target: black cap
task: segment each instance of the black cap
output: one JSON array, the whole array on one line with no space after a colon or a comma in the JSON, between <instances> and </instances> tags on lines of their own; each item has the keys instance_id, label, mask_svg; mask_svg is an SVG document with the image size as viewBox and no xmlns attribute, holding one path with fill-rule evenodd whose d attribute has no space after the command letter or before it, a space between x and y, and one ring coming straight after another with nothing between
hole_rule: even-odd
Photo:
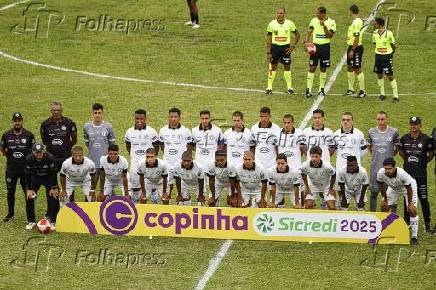
<instances>
[{"instance_id":1,"label":"black cap","mask_svg":"<svg viewBox=\"0 0 436 290\"><path fill-rule=\"evenodd\" d=\"M356 156L350 155L347 156L347 161L350 162L354 162L352 161L357 162L357 160Z\"/></svg>"},{"instance_id":2,"label":"black cap","mask_svg":"<svg viewBox=\"0 0 436 290\"><path fill-rule=\"evenodd\" d=\"M32 152L44 152L45 150L45 146L41 143L35 143L32 147Z\"/></svg>"},{"instance_id":3,"label":"black cap","mask_svg":"<svg viewBox=\"0 0 436 290\"><path fill-rule=\"evenodd\" d=\"M411 117L410 116L409 124L416 124L414 125L418 124L421 124L421 119L419 117L415 116Z\"/></svg>"},{"instance_id":4,"label":"black cap","mask_svg":"<svg viewBox=\"0 0 436 290\"><path fill-rule=\"evenodd\" d=\"M16 119L21 119L22 121L23 117L22 114L18 112L14 112L16 113L13 113L12 117L12 121L14 121Z\"/></svg>"}]
</instances>

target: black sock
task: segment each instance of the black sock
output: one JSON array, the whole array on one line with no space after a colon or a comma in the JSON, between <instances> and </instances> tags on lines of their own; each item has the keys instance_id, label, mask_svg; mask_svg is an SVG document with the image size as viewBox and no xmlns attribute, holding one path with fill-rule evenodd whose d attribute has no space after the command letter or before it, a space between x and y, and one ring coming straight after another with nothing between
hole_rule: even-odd
<instances>
[{"instance_id":1,"label":"black sock","mask_svg":"<svg viewBox=\"0 0 436 290\"><path fill-rule=\"evenodd\" d=\"M194 15L193 14L194 20L192 22L196 24L199 24L199 18L198 14Z\"/></svg>"},{"instance_id":2,"label":"black sock","mask_svg":"<svg viewBox=\"0 0 436 290\"><path fill-rule=\"evenodd\" d=\"M194 23L195 19L195 15L192 13L190 13L191 22Z\"/></svg>"}]
</instances>

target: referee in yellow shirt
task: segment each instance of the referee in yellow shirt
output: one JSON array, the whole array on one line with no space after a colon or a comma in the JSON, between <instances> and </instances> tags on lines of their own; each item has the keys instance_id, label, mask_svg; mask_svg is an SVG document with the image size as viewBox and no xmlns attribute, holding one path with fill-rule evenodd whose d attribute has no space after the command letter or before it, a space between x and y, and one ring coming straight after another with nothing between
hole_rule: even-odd
<instances>
[{"instance_id":1,"label":"referee in yellow shirt","mask_svg":"<svg viewBox=\"0 0 436 290\"><path fill-rule=\"evenodd\" d=\"M331 38L333 37L336 30L336 21L326 16L326 7L321 6L317 8L316 17L312 19L309 25L309 29L306 35L304 43L307 44L312 42L316 47L316 54L310 55L309 66L309 71L307 77L307 84L305 96L308 97L312 97L312 88L314 79L314 75L319 61L320 66L319 89L319 95L325 96L325 92L324 89L327 76L326 71L329 66L330 68L330 46ZM305 46L305 47L307 51L307 46Z\"/></svg>"},{"instance_id":2,"label":"referee in yellow shirt","mask_svg":"<svg viewBox=\"0 0 436 290\"><path fill-rule=\"evenodd\" d=\"M291 95L295 93L292 87L292 77L290 69L291 61L291 54L294 50L300 38L300 34L296 28L295 24L291 21L285 18L285 8L281 7L276 10L276 19L270 22L267 28L267 58L269 62L268 86L265 92L268 95L272 94L272 87L276 74L277 66L280 61L284 67L284 78L287 84L287 93ZM291 44L291 31L295 36Z\"/></svg>"},{"instance_id":3,"label":"referee in yellow shirt","mask_svg":"<svg viewBox=\"0 0 436 290\"><path fill-rule=\"evenodd\" d=\"M393 56L396 49L395 40L392 32L384 28L385 22L384 18L376 17L374 24L375 30L373 34L373 42L375 45L375 59L374 72L377 73L378 79L378 85L380 89L380 94L379 99L382 100L386 99L384 85L384 80L383 75L385 74L390 81L393 93L393 101L398 103L399 99L397 84L395 77L394 79L393 64Z\"/></svg>"}]
</instances>

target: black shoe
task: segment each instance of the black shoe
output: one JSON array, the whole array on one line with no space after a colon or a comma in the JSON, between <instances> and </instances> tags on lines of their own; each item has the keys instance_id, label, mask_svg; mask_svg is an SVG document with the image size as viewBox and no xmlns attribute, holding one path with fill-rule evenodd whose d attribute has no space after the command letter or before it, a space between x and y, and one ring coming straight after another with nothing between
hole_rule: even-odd
<instances>
[{"instance_id":1,"label":"black shoe","mask_svg":"<svg viewBox=\"0 0 436 290\"><path fill-rule=\"evenodd\" d=\"M430 223L425 223L425 227L424 231L427 233L431 234L433 233L433 229L432 231Z\"/></svg>"},{"instance_id":2,"label":"black shoe","mask_svg":"<svg viewBox=\"0 0 436 290\"><path fill-rule=\"evenodd\" d=\"M266 89L265 91L265 95L271 95L272 94L272 90L270 89Z\"/></svg>"},{"instance_id":3,"label":"black shoe","mask_svg":"<svg viewBox=\"0 0 436 290\"><path fill-rule=\"evenodd\" d=\"M305 97L308 98L313 96L311 92L310 92L308 88L306 90Z\"/></svg>"},{"instance_id":4,"label":"black shoe","mask_svg":"<svg viewBox=\"0 0 436 290\"><path fill-rule=\"evenodd\" d=\"M410 244L414 246L417 245L418 245L418 239L416 237L412 237L410 241Z\"/></svg>"},{"instance_id":5,"label":"black shoe","mask_svg":"<svg viewBox=\"0 0 436 290\"><path fill-rule=\"evenodd\" d=\"M325 93L324 88L321 88L319 92L318 93L319 96L321 96L325 97Z\"/></svg>"},{"instance_id":6,"label":"black shoe","mask_svg":"<svg viewBox=\"0 0 436 290\"><path fill-rule=\"evenodd\" d=\"M13 220L14 218L14 216L13 215L9 215L9 214L3 219L3 223L4 221L5 223Z\"/></svg>"},{"instance_id":7,"label":"black shoe","mask_svg":"<svg viewBox=\"0 0 436 290\"><path fill-rule=\"evenodd\" d=\"M365 98L366 96L366 95L365 91L361 90L360 90L358 94L357 93L356 98Z\"/></svg>"},{"instance_id":8,"label":"black shoe","mask_svg":"<svg viewBox=\"0 0 436 290\"><path fill-rule=\"evenodd\" d=\"M290 95L294 95L295 93L294 89L292 88L288 88L287 93Z\"/></svg>"},{"instance_id":9,"label":"black shoe","mask_svg":"<svg viewBox=\"0 0 436 290\"><path fill-rule=\"evenodd\" d=\"M382 101L386 99L386 96L384 95L380 95L379 98L379 100L383 100Z\"/></svg>"},{"instance_id":10,"label":"black shoe","mask_svg":"<svg viewBox=\"0 0 436 290\"><path fill-rule=\"evenodd\" d=\"M352 90L348 89L343 95L344 96L353 96L355 92Z\"/></svg>"},{"instance_id":11,"label":"black shoe","mask_svg":"<svg viewBox=\"0 0 436 290\"><path fill-rule=\"evenodd\" d=\"M399 98L397 97L398 98L393 98L393 103L398 103L399 102Z\"/></svg>"}]
</instances>

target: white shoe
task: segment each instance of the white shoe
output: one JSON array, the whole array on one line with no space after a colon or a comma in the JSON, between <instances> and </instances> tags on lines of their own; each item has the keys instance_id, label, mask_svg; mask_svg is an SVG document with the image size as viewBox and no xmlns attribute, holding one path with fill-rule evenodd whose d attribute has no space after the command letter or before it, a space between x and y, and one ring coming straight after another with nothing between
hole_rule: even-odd
<instances>
[{"instance_id":1,"label":"white shoe","mask_svg":"<svg viewBox=\"0 0 436 290\"><path fill-rule=\"evenodd\" d=\"M56 229L56 222L52 222L51 224L50 222L50 231L55 231Z\"/></svg>"},{"instance_id":2,"label":"white shoe","mask_svg":"<svg viewBox=\"0 0 436 290\"><path fill-rule=\"evenodd\" d=\"M28 230L32 230L36 225L36 223L34 222L28 222L28 223L25 228Z\"/></svg>"},{"instance_id":3,"label":"white shoe","mask_svg":"<svg viewBox=\"0 0 436 290\"><path fill-rule=\"evenodd\" d=\"M189 21L184 24L186 26L192 26L193 25L192 21Z\"/></svg>"},{"instance_id":4,"label":"white shoe","mask_svg":"<svg viewBox=\"0 0 436 290\"><path fill-rule=\"evenodd\" d=\"M199 29L200 27L200 25L198 24L193 24L192 27L194 29Z\"/></svg>"}]
</instances>

